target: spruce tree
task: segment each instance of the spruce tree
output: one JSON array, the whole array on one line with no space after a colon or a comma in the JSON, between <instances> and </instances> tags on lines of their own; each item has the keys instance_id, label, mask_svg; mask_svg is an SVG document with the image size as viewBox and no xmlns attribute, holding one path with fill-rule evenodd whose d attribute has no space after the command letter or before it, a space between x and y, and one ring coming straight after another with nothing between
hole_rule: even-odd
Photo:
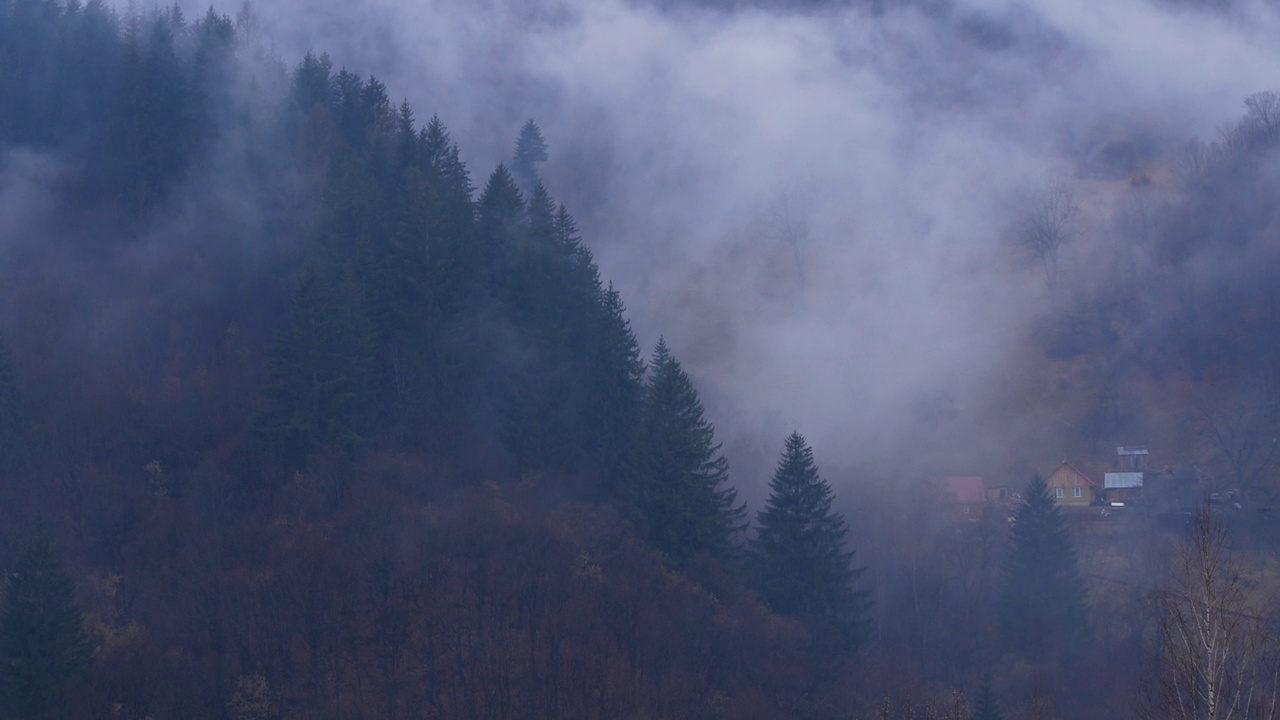
<instances>
[{"instance_id":1,"label":"spruce tree","mask_svg":"<svg viewBox=\"0 0 1280 720\"><path fill-rule=\"evenodd\" d=\"M327 53L317 57L309 51L292 74L292 98L297 111L301 116L311 112L315 107L330 108L336 101L336 94L332 77L332 63Z\"/></svg>"},{"instance_id":2,"label":"spruce tree","mask_svg":"<svg viewBox=\"0 0 1280 720\"><path fill-rule=\"evenodd\" d=\"M844 518L832 509L833 493L828 483L821 478L812 453L803 436L794 432L786 439L783 452L770 484L770 494L765 507L757 516L758 531L751 544L756 564L758 584L770 607L782 614L821 619L830 623L844 634L853 650L857 650L868 602L868 592L855 589L855 583L864 570L852 567L853 552L845 549L847 527Z\"/></svg>"},{"instance_id":3,"label":"spruce tree","mask_svg":"<svg viewBox=\"0 0 1280 720\"><path fill-rule=\"evenodd\" d=\"M1063 519L1044 481L1037 474L1025 488L1023 502L1016 512L1012 534L1013 544L1004 568L1003 585L998 603L1001 625L1011 640L1027 648L1043 647L1078 635L1085 627L1086 592L1078 570L1075 550L1063 523Z\"/></svg>"},{"instance_id":4,"label":"spruce tree","mask_svg":"<svg viewBox=\"0 0 1280 720\"><path fill-rule=\"evenodd\" d=\"M269 357L271 409L258 419L259 429L267 443L285 459L302 465L311 452L323 446L353 450L368 438L374 419L372 412L376 372L375 337L359 288L349 270L338 283L328 282L313 266L308 269L294 295L290 327L279 335Z\"/></svg>"},{"instance_id":5,"label":"spruce tree","mask_svg":"<svg viewBox=\"0 0 1280 720\"><path fill-rule=\"evenodd\" d=\"M548 147L538 125L530 118L524 125L517 140L511 167L512 173L524 192L529 194L540 181L537 170L537 165L548 160Z\"/></svg>"},{"instance_id":6,"label":"spruce tree","mask_svg":"<svg viewBox=\"0 0 1280 720\"><path fill-rule=\"evenodd\" d=\"M11 715L23 718L36 717L51 705L67 685L81 674L90 662L92 651L83 627L83 616L76 603L74 583L62 569L58 560L51 529L43 521L38 524L19 555L5 585L5 604L0 620L0 698Z\"/></svg>"},{"instance_id":7,"label":"spruce tree","mask_svg":"<svg viewBox=\"0 0 1280 720\"><path fill-rule=\"evenodd\" d=\"M983 678L979 691L976 705L974 711L974 720L1003 720L1004 716L999 707L991 682L990 676L986 674Z\"/></svg>"},{"instance_id":8,"label":"spruce tree","mask_svg":"<svg viewBox=\"0 0 1280 720\"><path fill-rule=\"evenodd\" d=\"M507 446L512 452L519 472L574 469L584 448L585 386L586 366L593 362L584 343L584 331L596 287L594 282L583 284L573 270L576 258L565 254L557 234L556 207L545 187L538 183L528 200L522 222L510 251L510 268L507 281L499 288L504 317L513 322L525 351L517 369L518 380L510 387L508 425L504 433Z\"/></svg>"},{"instance_id":9,"label":"spruce tree","mask_svg":"<svg viewBox=\"0 0 1280 720\"><path fill-rule=\"evenodd\" d=\"M615 496L635 481L639 470L636 440L643 399L645 365L636 339L625 316L625 309L619 292L610 285L600 289L593 315L587 355L592 361L583 380L586 397L586 443L588 452L593 456L602 475L606 492ZM585 262L591 263L588 252Z\"/></svg>"},{"instance_id":10,"label":"spruce tree","mask_svg":"<svg viewBox=\"0 0 1280 720\"><path fill-rule=\"evenodd\" d=\"M734 550L736 536L744 528L745 506L736 504L736 491L727 487L728 465L714 437L714 427L704 418L704 410L691 381L661 338L652 357L650 378L645 389L640 435L643 465L632 492L632 501L637 509L651 542L677 566L682 565L695 554L704 550L721 559L727 559Z\"/></svg>"},{"instance_id":11,"label":"spruce tree","mask_svg":"<svg viewBox=\"0 0 1280 720\"><path fill-rule=\"evenodd\" d=\"M420 132L420 140L424 157L424 169L432 202L431 222L427 230L438 271L429 278L440 301L441 312L446 319L458 319L469 307L475 293L481 289L477 279L483 271L483 258L476 242L476 209L472 199L473 189L468 170L460 158L460 152L438 116L434 116Z\"/></svg>"},{"instance_id":12,"label":"spruce tree","mask_svg":"<svg viewBox=\"0 0 1280 720\"><path fill-rule=\"evenodd\" d=\"M522 195L506 166L498 165L490 176L477 204L479 242L478 252L479 270L483 286L491 297L502 295L510 278L514 247L525 217L525 203Z\"/></svg>"}]
</instances>

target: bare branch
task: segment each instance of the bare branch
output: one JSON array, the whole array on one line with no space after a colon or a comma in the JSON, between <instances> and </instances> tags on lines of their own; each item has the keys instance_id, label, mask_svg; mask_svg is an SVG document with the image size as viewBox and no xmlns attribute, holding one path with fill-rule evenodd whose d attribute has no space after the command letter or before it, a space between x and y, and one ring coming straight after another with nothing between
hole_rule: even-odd
<instances>
[{"instance_id":1,"label":"bare branch","mask_svg":"<svg viewBox=\"0 0 1280 720\"><path fill-rule=\"evenodd\" d=\"M1160 670L1139 710L1143 719L1170 718L1181 720L1276 720L1277 696L1277 654L1275 629L1248 596L1238 559L1232 553L1226 529L1207 504L1197 512L1177 552L1169 584L1157 590L1153 597L1158 614Z\"/></svg>"},{"instance_id":2,"label":"bare branch","mask_svg":"<svg viewBox=\"0 0 1280 720\"><path fill-rule=\"evenodd\" d=\"M1073 238L1074 226L1079 210L1074 191L1063 176L1053 176L1028 201L1018 221L1016 243L1042 264L1046 275L1046 282L1052 300L1056 301L1058 273L1058 259L1061 247Z\"/></svg>"}]
</instances>

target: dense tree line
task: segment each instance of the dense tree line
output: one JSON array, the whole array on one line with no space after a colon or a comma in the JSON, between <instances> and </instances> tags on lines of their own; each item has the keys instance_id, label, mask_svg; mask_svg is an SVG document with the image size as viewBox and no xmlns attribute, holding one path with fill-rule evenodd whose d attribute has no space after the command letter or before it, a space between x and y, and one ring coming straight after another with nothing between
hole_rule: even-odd
<instances>
[{"instance_id":1,"label":"dense tree line","mask_svg":"<svg viewBox=\"0 0 1280 720\"><path fill-rule=\"evenodd\" d=\"M510 158L478 181L439 116L421 120L381 82L310 53L291 69L247 46L240 22L211 10L192 22L175 9L122 13L98 1L0 0L0 151L40 152L67 167L50 189L62 211L32 252L0 270L0 566L6 582L0 637L3 712L19 717L135 718L452 717L1047 717L1048 697L1067 715L1104 714L1127 701L1127 687L1100 698L1066 692L1089 668L1127 668L1138 652L1095 625L1076 563L1075 539L1037 483L1015 516L956 521L927 481L848 483L852 497L837 497L803 435L786 437L764 506L750 516L693 381L664 339L645 358L620 295L602 276L570 212L542 181L554 148L533 119L518 129ZM1187 181L1204 192L1222 177L1266 178L1224 149ZM1268 148L1267 105L1256 99L1233 147ZM40 260L102 270L81 288L51 280ZM1162 262L1185 263L1208 238L1161 239ZM113 323L89 309L107 292L108 305L149 309ZM223 211L251 204L254 224Z\"/></svg>"},{"instance_id":2,"label":"dense tree line","mask_svg":"<svg viewBox=\"0 0 1280 720\"><path fill-rule=\"evenodd\" d=\"M498 165L479 189L441 119L419 123L408 103L393 104L384 85L310 53L288 74L245 46L235 20L211 10L192 23L177 8L123 13L101 3L7 0L0 7L0 146L48 153L73 169L53 192L72 213L47 242L80 259L127 258L206 187L218 188L228 162L242 172L278 236L262 267L231 265L194 238L217 229L192 227L168 236L192 283L222 284L233 266L239 273L224 296L199 308L178 302L160 314L171 322L124 346L94 347L82 358L52 349L22 321L0 346L0 477L4 478L6 597L0 631L5 712L22 717L296 717L351 713L387 717L621 717L666 712L776 718L856 691L847 676L857 644L833 641L811 614L761 603L748 571L747 516L692 381L663 340L645 363L618 292L602 278L568 208L556 202L538 174L551 148L532 119L518 133L510 165ZM830 596L824 612L856 623L864 609L850 586ZM290 180L302 212L272 208L271 173ZM274 83L285 96L256 104L245 97ZM17 292L8 300L20 315L41 309ZM840 523L827 501L822 522ZM58 519L33 527L36 514Z\"/></svg>"}]
</instances>

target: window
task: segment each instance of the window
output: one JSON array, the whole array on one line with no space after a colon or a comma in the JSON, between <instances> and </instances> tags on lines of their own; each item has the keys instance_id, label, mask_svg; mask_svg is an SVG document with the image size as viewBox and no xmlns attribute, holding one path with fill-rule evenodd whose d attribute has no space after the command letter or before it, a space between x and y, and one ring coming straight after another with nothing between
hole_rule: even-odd
<instances>
[{"instance_id":1,"label":"window","mask_svg":"<svg viewBox=\"0 0 1280 720\"><path fill-rule=\"evenodd\" d=\"M1082 489L1079 487L1075 487L1073 490L1073 497L1078 498L1082 497Z\"/></svg>"},{"instance_id":2,"label":"window","mask_svg":"<svg viewBox=\"0 0 1280 720\"><path fill-rule=\"evenodd\" d=\"M1055 490L1055 498L1063 498L1065 495L1064 488L1058 486Z\"/></svg>"}]
</instances>

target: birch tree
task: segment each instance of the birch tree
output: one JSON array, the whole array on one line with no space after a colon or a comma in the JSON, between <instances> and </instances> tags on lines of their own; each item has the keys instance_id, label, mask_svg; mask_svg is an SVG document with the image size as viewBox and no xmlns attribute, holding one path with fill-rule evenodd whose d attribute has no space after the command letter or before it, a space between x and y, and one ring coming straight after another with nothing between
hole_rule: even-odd
<instances>
[{"instance_id":1,"label":"birch tree","mask_svg":"<svg viewBox=\"0 0 1280 720\"><path fill-rule=\"evenodd\" d=\"M1156 591L1153 597L1157 618L1159 664L1156 676L1147 688L1139 708L1142 720L1274 720L1277 716L1277 639L1274 623L1262 615L1262 606L1251 596L1238 558L1231 550L1228 534L1220 518L1204 505L1195 515L1177 550L1169 583Z\"/></svg>"}]
</instances>

